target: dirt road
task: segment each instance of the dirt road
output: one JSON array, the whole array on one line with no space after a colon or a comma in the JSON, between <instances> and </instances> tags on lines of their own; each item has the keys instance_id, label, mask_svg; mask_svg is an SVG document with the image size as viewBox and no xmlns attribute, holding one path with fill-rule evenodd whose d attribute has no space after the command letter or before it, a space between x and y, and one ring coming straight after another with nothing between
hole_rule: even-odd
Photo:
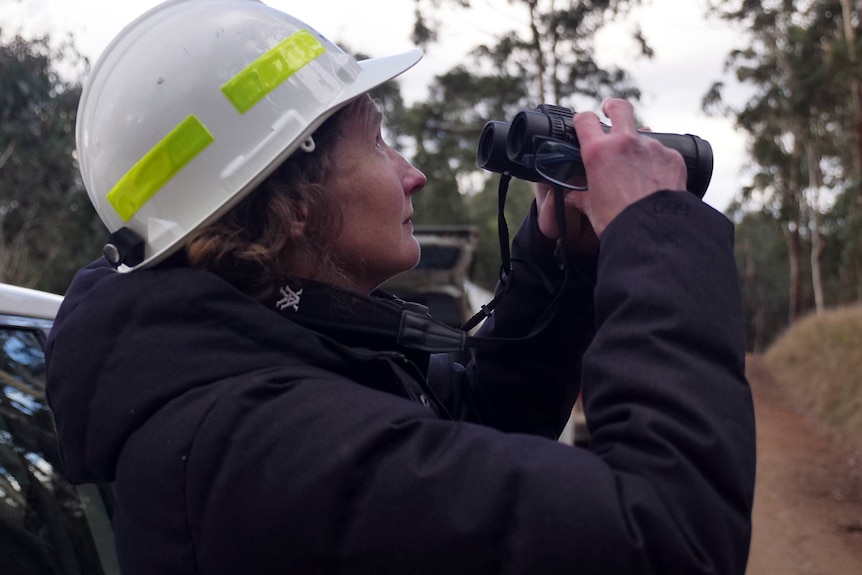
<instances>
[{"instance_id":1,"label":"dirt road","mask_svg":"<svg viewBox=\"0 0 862 575\"><path fill-rule=\"evenodd\" d=\"M809 575L862 574L862 452L852 450L821 426L796 412L782 396L759 359L751 357L748 363L749 380L754 394L758 441L758 473L755 494L752 546L747 575Z\"/></svg>"}]
</instances>

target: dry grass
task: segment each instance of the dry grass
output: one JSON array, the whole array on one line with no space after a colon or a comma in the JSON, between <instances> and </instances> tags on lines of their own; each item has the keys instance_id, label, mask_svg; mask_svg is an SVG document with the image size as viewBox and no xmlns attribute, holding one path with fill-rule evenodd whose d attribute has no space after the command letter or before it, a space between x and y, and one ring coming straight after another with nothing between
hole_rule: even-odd
<instances>
[{"instance_id":1,"label":"dry grass","mask_svg":"<svg viewBox=\"0 0 862 575\"><path fill-rule=\"evenodd\" d=\"M768 349L763 358L776 383L787 392L790 399L802 410L836 430L846 440L862 449L862 305L832 310L818 316L810 316L796 323Z\"/></svg>"}]
</instances>

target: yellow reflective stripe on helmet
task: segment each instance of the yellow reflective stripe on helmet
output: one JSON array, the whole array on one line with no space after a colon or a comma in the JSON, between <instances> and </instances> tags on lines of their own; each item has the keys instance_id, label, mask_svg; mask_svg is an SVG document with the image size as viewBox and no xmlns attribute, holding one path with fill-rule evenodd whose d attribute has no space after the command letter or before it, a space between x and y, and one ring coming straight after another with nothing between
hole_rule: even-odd
<instances>
[{"instance_id":1,"label":"yellow reflective stripe on helmet","mask_svg":"<svg viewBox=\"0 0 862 575\"><path fill-rule=\"evenodd\" d=\"M214 137L194 115L190 115L176 127L123 176L107 195L107 199L124 221L128 222L148 200L154 196L169 180L214 141Z\"/></svg>"},{"instance_id":2,"label":"yellow reflective stripe on helmet","mask_svg":"<svg viewBox=\"0 0 862 575\"><path fill-rule=\"evenodd\" d=\"M258 58L237 75L221 87L222 92L239 112L243 114L300 69L327 51L324 47L308 30L302 30L293 34Z\"/></svg>"}]
</instances>

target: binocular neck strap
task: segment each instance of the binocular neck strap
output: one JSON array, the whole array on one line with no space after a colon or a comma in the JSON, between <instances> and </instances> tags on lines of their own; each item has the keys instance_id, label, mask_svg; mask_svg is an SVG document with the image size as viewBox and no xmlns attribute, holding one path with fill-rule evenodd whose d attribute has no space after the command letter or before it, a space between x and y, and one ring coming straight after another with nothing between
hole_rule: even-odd
<instances>
[{"instance_id":1,"label":"binocular neck strap","mask_svg":"<svg viewBox=\"0 0 862 575\"><path fill-rule=\"evenodd\" d=\"M476 348L489 347L508 342L528 340L542 332L554 317L570 277L564 245L564 239L567 233L564 204L564 190L554 185L555 212L560 236L556 243L554 254L556 260L564 274L562 283L555 291L551 284L540 270L536 270L554 297L542 316L527 335L519 338L496 338L474 337L468 339L468 346ZM508 291L513 272L508 229L504 211L508 189L511 176L504 173L501 177L498 192L498 233L501 258L500 287L491 301L481 307L480 311L467 321L461 328L467 333L489 316Z\"/></svg>"}]
</instances>

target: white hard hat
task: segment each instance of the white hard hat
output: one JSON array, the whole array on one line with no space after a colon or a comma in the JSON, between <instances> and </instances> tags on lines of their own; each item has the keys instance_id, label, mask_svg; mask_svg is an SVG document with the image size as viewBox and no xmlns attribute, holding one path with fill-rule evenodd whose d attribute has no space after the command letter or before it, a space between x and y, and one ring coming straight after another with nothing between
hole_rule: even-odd
<instances>
[{"instance_id":1,"label":"white hard hat","mask_svg":"<svg viewBox=\"0 0 862 575\"><path fill-rule=\"evenodd\" d=\"M122 272L154 264L177 250L189 232L218 218L256 186L305 141L322 122L349 101L409 69L423 56L420 50L359 62L302 22L257 0L168 0L130 23L108 46L91 71L80 100L76 132L78 160L88 195L113 238L106 253Z\"/></svg>"}]
</instances>

